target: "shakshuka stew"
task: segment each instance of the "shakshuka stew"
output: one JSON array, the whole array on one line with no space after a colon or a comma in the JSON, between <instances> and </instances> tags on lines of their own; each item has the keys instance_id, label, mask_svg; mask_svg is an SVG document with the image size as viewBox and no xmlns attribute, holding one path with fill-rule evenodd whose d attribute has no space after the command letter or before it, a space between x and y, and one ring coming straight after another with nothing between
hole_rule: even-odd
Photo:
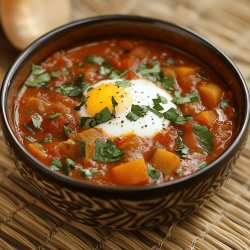
<instances>
[{"instance_id":1,"label":"shakshuka stew","mask_svg":"<svg viewBox=\"0 0 250 250\"><path fill-rule=\"evenodd\" d=\"M226 149L235 137L237 125L237 112L232 91L205 65L178 51L155 42L135 39L123 39L110 39L87 44L64 51L59 51L50 56L39 65L32 64L31 73L20 92L15 105L15 128L19 139L29 153L53 170L82 181L108 185L128 186L157 184L171 181L191 174L205 167Z\"/></svg>"}]
</instances>

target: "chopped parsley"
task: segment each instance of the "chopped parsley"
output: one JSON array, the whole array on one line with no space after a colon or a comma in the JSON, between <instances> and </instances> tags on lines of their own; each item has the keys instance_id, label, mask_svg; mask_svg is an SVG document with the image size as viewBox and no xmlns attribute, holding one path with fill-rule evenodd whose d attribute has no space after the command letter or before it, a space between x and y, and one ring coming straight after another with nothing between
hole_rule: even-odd
<instances>
[{"instance_id":1,"label":"chopped parsley","mask_svg":"<svg viewBox=\"0 0 250 250\"><path fill-rule=\"evenodd\" d=\"M49 116L48 115L48 119L53 120L58 117L60 117L61 113L55 113L53 114Z\"/></svg>"},{"instance_id":2,"label":"chopped parsley","mask_svg":"<svg viewBox=\"0 0 250 250\"><path fill-rule=\"evenodd\" d=\"M45 69L41 66L33 64L32 65L31 73L34 75L39 75L45 72Z\"/></svg>"},{"instance_id":3,"label":"chopped parsley","mask_svg":"<svg viewBox=\"0 0 250 250\"><path fill-rule=\"evenodd\" d=\"M183 116L180 110L174 108L170 108L169 110L163 113L164 118L176 124L183 124L187 121L189 121L193 119L191 116L187 115L188 116Z\"/></svg>"},{"instance_id":4,"label":"chopped parsley","mask_svg":"<svg viewBox=\"0 0 250 250\"><path fill-rule=\"evenodd\" d=\"M31 118L33 126L34 126L34 128L38 130L41 129L41 124L43 120L41 116L38 114L37 114Z\"/></svg>"},{"instance_id":5,"label":"chopped parsley","mask_svg":"<svg viewBox=\"0 0 250 250\"><path fill-rule=\"evenodd\" d=\"M165 104L169 101L164 97L163 97L158 94L157 93L157 98L153 99L153 103L154 103L153 109L157 110L155 111L161 111L165 109L159 104L163 103L161 104Z\"/></svg>"},{"instance_id":6,"label":"chopped parsley","mask_svg":"<svg viewBox=\"0 0 250 250\"><path fill-rule=\"evenodd\" d=\"M71 169L75 169L75 168L77 164L72 159L68 158L65 159L64 164L62 164L62 160L60 158L56 157L52 159L51 164L51 169L55 171L61 170L65 173L64 174L68 176L70 172Z\"/></svg>"},{"instance_id":7,"label":"chopped parsley","mask_svg":"<svg viewBox=\"0 0 250 250\"><path fill-rule=\"evenodd\" d=\"M169 66L173 65L175 62L175 58L173 57L169 57L166 61L166 65Z\"/></svg>"},{"instance_id":8,"label":"chopped parsley","mask_svg":"<svg viewBox=\"0 0 250 250\"><path fill-rule=\"evenodd\" d=\"M88 55L85 57L85 61L89 63L92 63L98 65L102 65L105 61L106 60L102 57L95 55Z\"/></svg>"},{"instance_id":9,"label":"chopped parsley","mask_svg":"<svg viewBox=\"0 0 250 250\"><path fill-rule=\"evenodd\" d=\"M74 111L75 110L79 111L80 110L82 106L86 104L87 100L86 96L83 96L80 101L80 103L76 106L74 107Z\"/></svg>"},{"instance_id":10,"label":"chopped parsley","mask_svg":"<svg viewBox=\"0 0 250 250\"><path fill-rule=\"evenodd\" d=\"M105 142L98 139L96 141L96 146L95 153L93 159L93 160L105 163L109 162L110 163L122 160L123 158L124 160L125 152L125 151L126 150L117 148L117 147L113 141L109 140L108 140Z\"/></svg>"},{"instance_id":11,"label":"chopped parsley","mask_svg":"<svg viewBox=\"0 0 250 250\"><path fill-rule=\"evenodd\" d=\"M121 78L127 74L129 70L122 71L118 69L113 68L109 76L107 76L111 79L116 79Z\"/></svg>"},{"instance_id":12,"label":"chopped parsley","mask_svg":"<svg viewBox=\"0 0 250 250\"><path fill-rule=\"evenodd\" d=\"M118 87L131 87L131 82L128 80L119 80L121 81L117 81L116 84Z\"/></svg>"},{"instance_id":13,"label":"chopped parsley","mask_svg":"<svg viewBox=\"0 0 250 250\"><path fill-rule=\"evenodd\" d=\"M205 167L206 165L207 167L207 163L203 161L204 162L200 162L198 165L198 168L199 170Z\"/></svg>"},{"instance_id":14,"label":"chopped parsley","mask_svg":"<svg viewBox=\"0 0 250 250\"><path fill-rule=\"evenodd\" d=\"M50 76L54 78L56 78L60 76L60 71L54 71L50 73Z\"/></svg>"},{"instance_id":15,"label":"chopped parsley","mask_svg":"<svg viewBox=\"0 0 250 250\"><path fill-rule=\"evenodd\" d=\"M177 138L176 141L177 147L176 151L181 158L188 158L189 153L189 149L183 142L181 138Z\"/></svg>"},{"instance_id":16,"label":"chopped parsley","mask_svg":"<svg viewBox=\"0 0 250 250\"><path fill-rule=\"evenodd\" d=\"M50 136L42 138L40 141L40 143L44 143L51 142L53 141L53 137L51 134Z\"/></svg>"},{"instance_id":17,"label":"chopped parsley","mask_svg":"<svg viewBox=\"0 0 250 250\"><path fill-rule=\"evenodd\" d=\"M26 86L31 87L39 87L43 85L47 82L51 80L51 78L49 74L48 73L44 73L42 74L37 76L32 80L28 81L26 84Z\"/></svg>"},{"instance_id":18,"label":"chopped parsley","mask_svg":"<svg viewBox=\"0 0 250 250\"><path fill-rule=\"evenodd\" d=\"M74 134L76 132L74 130L69 128L68 124L64 124L63 126L64 128L64 132L67 137L71 134Z\"/></svg>"},{"instance_id":19,"label":"chopped parsley","mask_svg":"<svg viewBox=\"0 0 250 250\"><path fill-rule=\"evenodd\" d=\"M78 96L82 94L82 90L79 87L71 85L63 85L59 87L59 89L58 87L56 91L66 96L75 97L73 96Z\"/></svg>"},{"instance_id":20,"label":"chopped parsley","mask_svg":"<svg viewBox=\"0 0 250 250\"><path fill-rule=\"evenodd\" d=\"M165 77L162 79L162 83L161 84L164 89L168 90L173 91L173 86L175 83L175 82L174 78L170 77Z\"/></svg>"},{"instance_id":21,"label":"chopped parsley","mask_svg":"<svg viewBox=\"0 0 250 250\"><path fill-rule=\"evenodd\" d=\"M87 179L91 179L93 178L93 174L96 173L100 172L99 171L98 168L81 168L80 171L82 176L86 178Z\"/></svg>"},{"instance_id":22,"label":"chopped parsley","mask_svg":"<svg viewBox=\"0 0 250 250\"><path fill-rule=\"evenodd\" d=\"M141 105L136 105L132 104L131 108L131 112L129 112L126 116L127 119L131 121L135 121L142 117L146 115L147 111L148 111L147 106L144 105L140 106Z\"/></svg>"},{"instance_id":23,"label":"chopped parsley","mask_svg":"<svg viewBox=\"0 0 250 250\"><path fill-rule=\"evenodd\" d=\"M177 105L182 105L180 104L188 103L192 102L199 101L199 95L197 91L194 91L189 93L184 97L181 96L181 91L177 90L179 91L175 91L175 97L172 101Z\"/></svg>"},{"instance_id":24,"label":"chopped parsley","mask_svg":"<svg viewBox=\"0 0 250 250\"><path fill-rule=\"evenodd\" d=\"M151 164L148 164L147 167L148 173L150 177L151 178L156 181L157 180L160 178L161 174L161 173L160 171L155 169Z\"/></svg>"},{"instance_id":25,"label":"chopped parsley","mask_svg":"<svg viewBox=\"0 0 250 250\"><path fill-rule=\"evenodd\" d=\"M36 139L31 136L24 136L24 139L32 143L37 141L36 140Z\"/></svg>"},{"instance_id":26,"label":"chopped parsley","mask_svg":"<svg viewBox=\"0 0 250 250\"><path fill-rule=\"evenodd\" d=\"M193 126L193 130L194 132L197 136L200 143L204 151L208 153L208 154L212 154L214 145L213 138L213 133L205 126L196 124L194 125Z\"/></svg>"},{"instance_id":27,"label":"chopped parsley","mask_svg":"<svg viewBox=\"0 0 250 250\"><path fill-rule=\"evenodd\" d=\"M223 99L220 104L220 107L223 109L227 107L228 107L228 101L225 99Z\"/></svg>"},{"instance_id":28,"label":"chopped parsley","mask_svg":"<svg viewBox=\"0 0 250 250\"><path fill-rule=\"evenodd\" d=\"M99 124L104 123L112 119L113 118L115 118L115 108L118 104L113 96L111 97L112 105L112 112L110 111L108 107L106 107L102 110L100 112L96 113L94 117L81 117L79 124L79 125L82 129L83 126L84 128L93 127Z\"/></svg>"}]
</instances>

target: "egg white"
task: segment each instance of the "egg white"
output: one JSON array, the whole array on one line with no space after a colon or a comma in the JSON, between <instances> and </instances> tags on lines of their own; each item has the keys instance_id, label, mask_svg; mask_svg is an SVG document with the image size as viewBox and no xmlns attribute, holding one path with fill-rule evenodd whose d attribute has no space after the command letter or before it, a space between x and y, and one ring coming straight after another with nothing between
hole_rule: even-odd
<instances>
[{"instance_id":1,"label":"egg white","mask_svg":"<svg viewBox=\"0 0 250 250\"><path fill-rule=\"evenodd\" d=\"M147 112L145 116L140 118L136 121L131 121L126 118L126 116L131 110L132 104L139 105L144 105L153 107L153 99L157 98L157 94L167 99L169 101L165 104L160 105L165 109L161 111L162 113L172 108L176 108L176 105L172 101L172 96L165 90L161 88L152 82L148 80L144 79L138 79L136 80L130 80L132 86L124 88L127 94L122 101L118 105L116 111L116 117L108 122L97 125L96 127L100 128L111 138L133 134L142 137L152 137L156 134L167 128L170 122L164 118L160 118L155 114L149 111ZM115 84L119 81L123 80L103 80L91 86L95 88L103 84ZM80 112L79 110L81 116L89 116L85 106L82 106Z\"/></svg>"}]
</instances>

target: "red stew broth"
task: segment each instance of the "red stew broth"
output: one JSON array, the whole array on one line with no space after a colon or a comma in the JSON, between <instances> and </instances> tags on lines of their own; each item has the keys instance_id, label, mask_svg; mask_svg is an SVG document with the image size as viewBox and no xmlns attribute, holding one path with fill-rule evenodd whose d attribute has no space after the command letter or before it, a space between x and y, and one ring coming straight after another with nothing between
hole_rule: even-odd
<instances>
[{"instance_id":1,"label":"red stew broth","mask_svg":"<svg viewBox=\"0 0 250 250\"><path fill-rule=\"evenodd\" d=\"M166 182L186 176L200 170L219 156L230 144L235 136L237 124L235 118L237 114L232 92L207 66L182 53L166 46L150 41L131 39L111 39L87 44L64 51L58 51L42 62L31 79L27 79L26 84L42 75L46 81L36 87L24 86L21 90L16 102L15 117L15 125L17 136L27 150L42 163L54 170L85 182L113 185L127 185L114 179L112 169L130 161L135 153L142 156L145 163L148 176L132 185L146 185ZM171 123L167 128L151 138L142 138L135 135L123 136L112 140L117 148L125 150L122 160L106 163L92 160L96 144L92 142L89 147L90 155L84 156L84 152L76 153L77 150L81 151L84 146L80 143L72 149L68 146L60 146L67 140L75 140L78 134L93 128L79 127L80 115L75 107L81 102L82 95L71 96L56 91L63 85L71 86L78 81L91 85L105 79L109 79L112 70L121 75L123 80L130 80L150 77L141 75L138 69L143 63L149 69L160 67L160 73L155 73L156 78L164 79L169 85L160 84L159 88L163 88L174 97L177 92L181 90L180 97L185 97L193 92L198 93L198 100L177 105L177 109L181 111L181 116L192 116L181 124ZM179 163L171 172L151 163L155 151L160 148L175 155L169 155ZM208 140L213 143L212 152L208 153L201 138L194 131L195 125L204 132L213 137ZM216 104L211 104L209 99L213 99L210 95L206 97L206 88L202 93L200 86L206 85L219 86L220 95L215 91L215 100L219 99ZM86 57L90 55L101 58L100 62L86 62ZM99 74L105 67L111 71L105 74ZM101 135L103 141L110 138ZM125 179L133 173L123 175ZM102 60L106 62L100 65ZM214 93L208 91L209 95ZM46 79L49 75L50 80ZM164 168L168 168L167 164Z\"/></svg>"}]
</instances>

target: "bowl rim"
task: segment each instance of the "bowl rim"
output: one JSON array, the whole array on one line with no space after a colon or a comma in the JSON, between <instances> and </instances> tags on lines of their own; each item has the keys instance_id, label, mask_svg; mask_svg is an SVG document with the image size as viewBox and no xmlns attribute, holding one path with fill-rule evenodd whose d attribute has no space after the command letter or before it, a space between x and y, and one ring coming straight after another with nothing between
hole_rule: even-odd
<instances>
[{"instance_id":1,"label":"bowl rim","mask_svg":"<svg viewBox=\"0 0 250 250\"><path fill-rule=\"evenodd\" d=\"M74 21L59 27L45 34L37 39L26 48L16 59L7 72L3 81L1 88L1 104L2 127L4 125L11 140L27 159L32 162L32 168L45 174L67 187L75 188L80 190L84 189L120 193L141 192L151 190L157 190L170 187L175 188L190 181L195 178L200 176L219 165L228 155L232 154L235 147L239 144L249 125L249 115L250 107L249 92L245 80L236 66L224 52L207 39L188 28L165 21L153 18L133 15L105 15L101 16L96 16ZM246 104L243 116L243 123L234 139L227 149L218 157L204 168L190 175L168 182L160 184L141 186L119 186L103 185L91 183L86 183L61 174L53 170L40 162L27 151L15 135L15 131L13 131L7 118L7 105L8 93L11 83L16 71L25 61L32 52L32 51L40 48L43 44L45 42L53 39L53 37L67 30L78 26L87 25L91 25L106 22L137 22L145 24L150 23L156 25L172 27L173 29L187 33L204 45L219 55L225 64L232 69L239 80Z\"/></svg>"}]
</instances>

